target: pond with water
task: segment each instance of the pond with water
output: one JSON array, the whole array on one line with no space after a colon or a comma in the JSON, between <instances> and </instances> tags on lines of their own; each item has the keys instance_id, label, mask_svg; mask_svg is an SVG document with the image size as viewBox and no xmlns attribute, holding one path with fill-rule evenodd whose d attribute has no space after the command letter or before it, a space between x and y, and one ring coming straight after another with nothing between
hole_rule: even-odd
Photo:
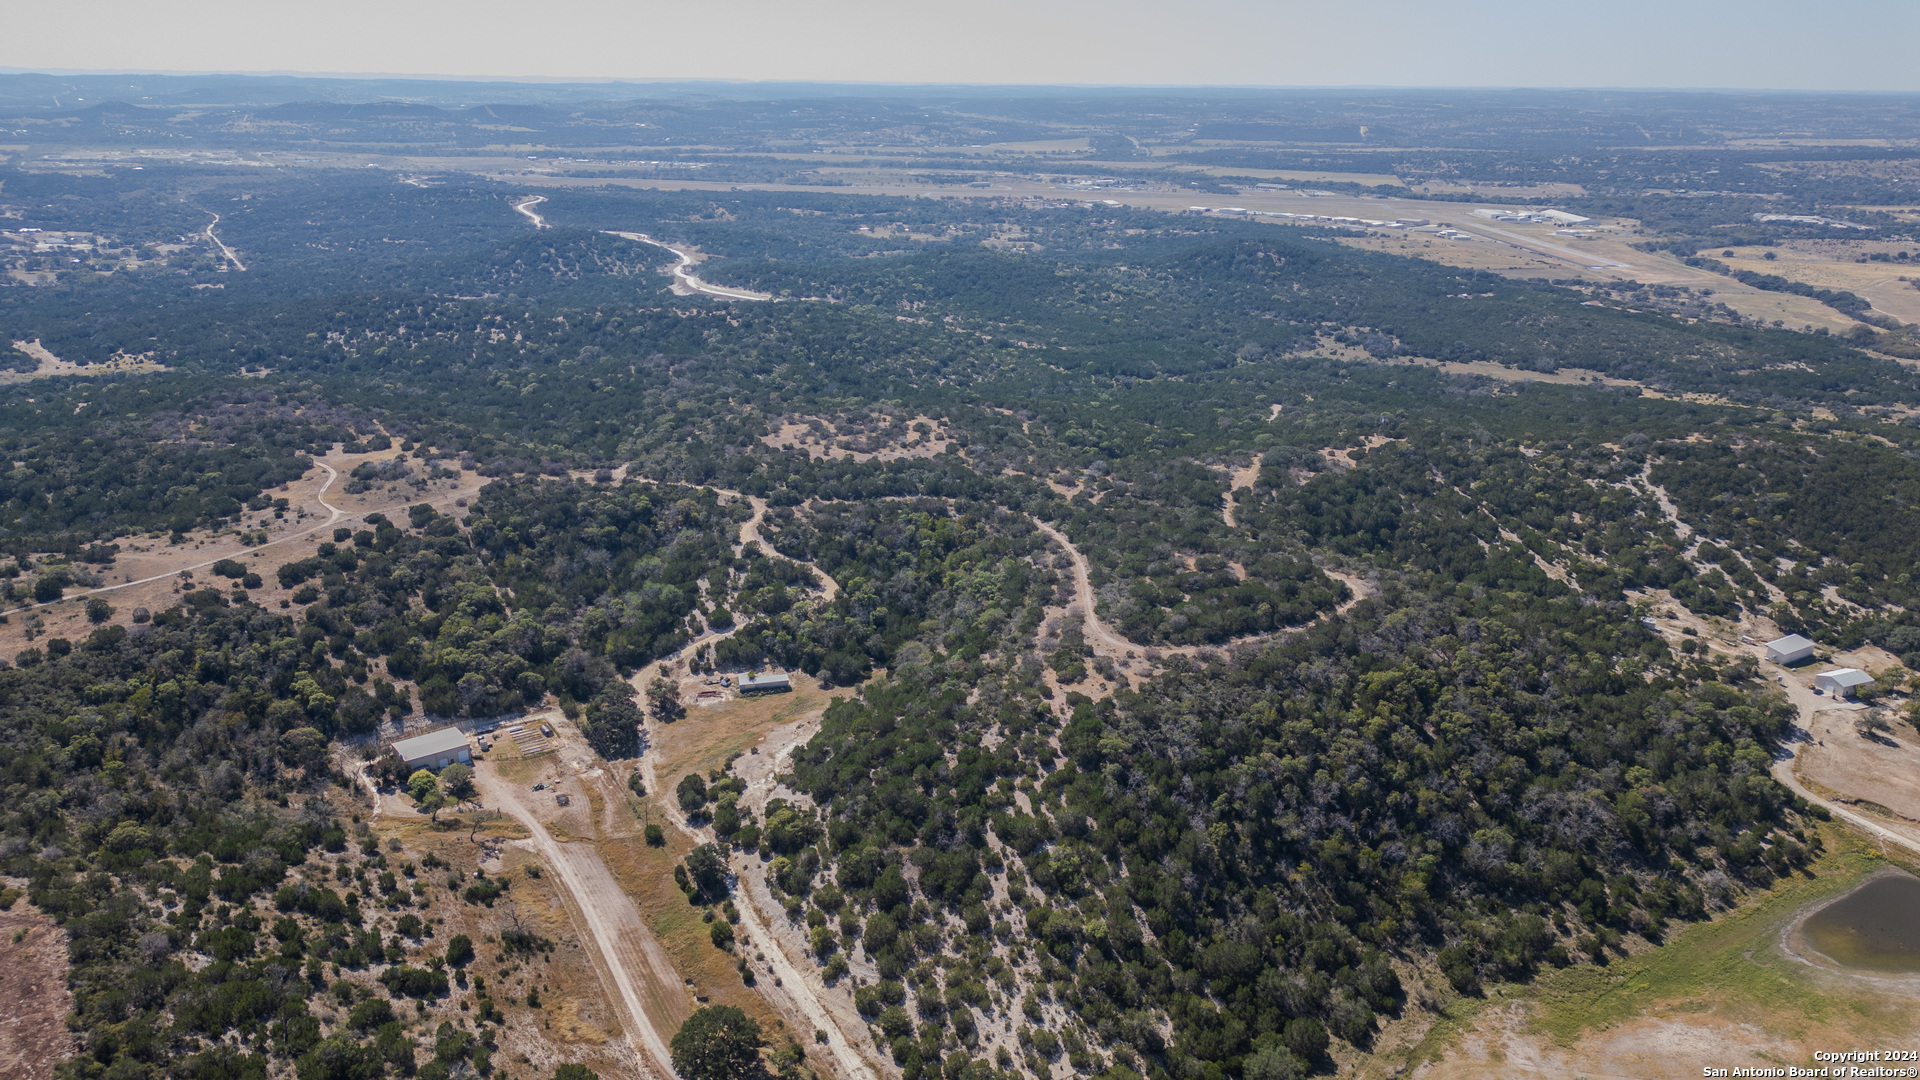
<instances>
[{"instance_id":1,"label":"pond with water","mask_svg":"<svg viewBox=\"0 0 1920 1080\"><path fill-rule=\"evenodd\" d=\"M1800 930L1807 945L1845 968L1893 974L1920 973L1920 879L1904 873L1883 874L1807 917Z\"/></svg>"}]
</instances>

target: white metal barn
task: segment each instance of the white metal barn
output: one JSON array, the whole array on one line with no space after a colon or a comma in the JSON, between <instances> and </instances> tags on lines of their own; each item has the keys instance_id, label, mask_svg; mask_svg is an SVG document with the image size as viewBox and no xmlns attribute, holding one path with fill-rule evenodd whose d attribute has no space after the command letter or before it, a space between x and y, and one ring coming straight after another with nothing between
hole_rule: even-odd
<instances>
[{"instance_id":1,"label":"white metal barn","mask_svg":"<svg viewBox=\"0 0 1920 1080\"><path fill-rule=\"evenodd\" d=\"M1769 642L1765 644L1766 658L1771 662L1784 665L1796 663L1812 658L1816 643L1800 635L1793 634Z\"/></svg>"},{"instance_id":2,"label":"white metal barn","mask_svg":"<svg viewBox=\"0 0 1920 1080\"><path fill-rule=\"evenodd\" d=\"M409 769L427 769L436 771L456 762L471 763L471 756L466 736L458 727L448 727L414 737L395 741L391 748Z\"/></svg>"},{"instance_id":3,"label":"white metal barn","mask_svg":"<svg viewBox=\"0 0 1920 1080\"><path fill-rule=\"evenodd\" d=\"M1859 689L1872 686L1875 680L1865 672L1855 668L1843 668L1820 673L1815 678L1814 684L1816 689L1835 698L1846 698Z\"/></svg>"}]
</instances>

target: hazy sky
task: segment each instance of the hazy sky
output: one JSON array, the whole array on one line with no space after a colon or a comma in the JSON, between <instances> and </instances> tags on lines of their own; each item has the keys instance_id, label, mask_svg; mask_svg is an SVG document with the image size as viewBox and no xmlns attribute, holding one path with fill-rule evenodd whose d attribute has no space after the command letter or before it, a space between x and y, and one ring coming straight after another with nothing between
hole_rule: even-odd
<instances>
[{"instance_id":1,"label":"hazy sky","mask_svg":"<svg viewBox=\"0 0 1920 1080\"><path fill-rule=\"evenodd\" d=\"M515 77L1015 83L1701 87L1920 90L1920 0L1320 0L942 0L673 0L0 0L0 65L27 69L428 74Z\"/></svg>"}]
</instances>

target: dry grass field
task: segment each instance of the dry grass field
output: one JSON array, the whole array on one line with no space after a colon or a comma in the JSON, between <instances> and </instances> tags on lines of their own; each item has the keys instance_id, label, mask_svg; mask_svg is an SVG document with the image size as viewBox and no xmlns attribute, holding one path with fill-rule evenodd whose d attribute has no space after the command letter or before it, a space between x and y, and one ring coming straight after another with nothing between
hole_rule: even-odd
<instances>
[{"instance_id":1,"label":"dry grass field","mask_svg":"<svg viewBox=\"0 0 1920 1080\"><path fill-rule=\"evenodd\" d=\"M15 350L26 354L37 361L37 368L32 372L0 371L0 385L16 383L57 376L93 376L161 372L169 369L146 357L119 354L105 363L90 365L81 365L59 358L48 350L37 339L32 341L14 341L12 345Z\"/></svg>"},{"instance_id":2,"label":"dry grass field","mask_svg":"<svg viewBox=\"0 0 1920 1080\"><path fill-rule=\"evenodd\" d=\"M699 841L675 825L676 815L668 812L673 784L690 771L708 775L735 757L752 754L774 730L815 719L833 695L797 672L795 693L695 706L676 724L649 724L647 745L640 762L607 763L592 755L572 724L553 710L526 717L523 723L551 722L557 733L555 752L522 760L511 739L500 737L484 765L483 787L497 806L510 799L516 813L531 813L589 891L587 895L552 896L545 918L566 939L591 943L581 905L595 906L601 925L630 903L653 941L648 948L613 945L657 1033L664 1042L691 1011L706 1004L736 1005L758 1020L776 1045L797 1037L812 1053L811 1027L798 1018L788 991L765 956L742 940L732 952L714 946L709 933L710 908L690 903L674 882L673 869ZM555 1030L569 1030L574 1044L598 1046L604 1058L630 1052L611 999L617 987L604 963L585 953L575 963L579 1023L555 1016ZM509 869L542 862L536 841L504 846L500 864ZM662 825L665 843L656 847L645 842L645 826ZM637 771L648 791L640 798L627 782ZM560 884L550 866L539 881ZM663 964L648 961L649 948L657 948ZM568 795L569 805L559 806L555 794Z\"/></svg>"},{"instance_id":3,"label":"dry grass field","mask_svg":"<svg viewBox=\"0 0 1920 1080\"><path fill-rule=\"evenodd\" d=\"M1920 244L1882 241L1803 240L1791 241L1770 248L1744 247L1729 249L1735 254L1707 253L1737 269L1772 274L1820 288L1851 291L1869 300L1876 310L1905 322L1920 323ZM1869 261L1871 254L1892 257L1904 253L1907 260Z\"/></svg>"},{"instance_id":4,"label":"dry grass field","mask_svg":"<svg viewBox=\"0 0 1920 1080\"><path fill-rule=\"evenodd\" d=\"M1593 280L1669 285L1697 290L1711 289L1715 301L1725 303L1745 317L1797 327L1825 328L1834 333L1847 333L1860 323L1815 300L1793 294L1756 289L1709 270L1690 267L1668 252L1644 252L1630 246L1637 237L1626 227L1595 231L1589 236L1562 236L1552 227L1504 224L1499 228L1537 244L1568 248L1594 260L1584 267L1567 257L1532 249L1486 234L1467 242L1418 233L1383 233L1345 238L1341 242L1353 247L1427 259L1451 266L1492 271L1518 277L1581 277ZM1474 226L1464 221L1458 224L1471 232Z\"/></svg>"},{"instance_id":5,"label":"dry grass field","mask_svg":"<svg viewBox=\"0 0 1920 1080\"><path fill-rule=\"evenodd\" d=\"M1910 1049L1920 1035L1920 980L1868 977L1812 966L1790 950L1785 940L1805 913L1889 865L1891 860L1853 833L1831 825L1821 832L1827 854L1771 892L1748 894L1710 922L1677 928L1658 949L1641 946L1605 966L1583 965L1547 974L1530 986L1491 987L1484 998L1410 1002L1401 1023L1424 1030L1404 1051L1387 1052L1359 1066L1356 1076L1408 1075L1425 1080L1485 1080L1489 1078L1610 1077L1663 1080L1702 1076L1704 1068L1811 1066L1815 1050L1894 1046Z\"/></svg>"},{"instance_id":6,"label":"dry grass field","mask_svg":"<svg viewBox=\"0 0 1920 1080\"><path fill-rule=\"evenodd\" d=\"M502 1014L495 1070L517 1078L549 1075L559 1063L583 1063L605 1075L633 1075L637 1061L620 1036L622 1027L595 971L592 950L579 937L552 874L515 842L528 834L515 822L490 811L474 810L464 813L443 811L435 823L416 813L383 814L374 827L390 863L421 865L429 854L446 868L419 871L421 882L472 881L477 869L507 886L505 894L490 905L469 902L429 886L430 904L422 914L434 931L408 963L423 965L455 935L465 933L475 944L478 956L464 972L476 998L483 986ZM431 1003L415 1020L428 1032L441 1020L472 1026L472 1001L466 988L456 986L454 994ZM510 930L529 933L555 943L550 951L512 954L501 943L500 933ZM390 933L394 914L371 915L370 922ZM348 972L342 977L372 990L371 975ZM327 877L325 865L296 871L322 881ZM537 994L537 1004L528 1004L529 990Z\"/></svg>"},{"instance_id":7,"label":"dry grass field","mask_svg":"<svg viewBox=\"0 0 1920 1080\"><path fill-rule=\"evenodd\" d=\"M13 1080L46 1080L54 1075L56 1067L72 1054L75 1042L64 1023L73 1001L67 985L67 935L48 918L33 909L24 899L16 899L8 910L0 911L0 1075ZM18 887L24 883L17 880L6 884Z\"/></svg>"}]
</instances>

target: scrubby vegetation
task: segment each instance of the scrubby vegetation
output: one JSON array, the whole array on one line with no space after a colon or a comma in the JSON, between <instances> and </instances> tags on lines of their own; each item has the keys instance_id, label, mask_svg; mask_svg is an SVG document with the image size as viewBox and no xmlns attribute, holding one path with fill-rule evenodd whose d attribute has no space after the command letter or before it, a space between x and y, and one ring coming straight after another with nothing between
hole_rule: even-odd
<instances>
[{"instance_id":1,"label":"scrubby vegetation","mask_svg":"<svg viewBox=\"0 0 1920 1080\"><path fill-rule=\"evenodd\" d=\"M1917 429L1864 411L1920 402L1914 373L1853 341L1588 305L1587 293L1355 252L1310 231L1140 211L776 194L556 190L534 235L491 187L262 178L226 227L259 268L212 283L204 266L0 289L0 331L82 363L149 352L171 371L0 387L0 577L20 606L105 587L129 537L185 542L290 507L279 490L335 446L392 453L342 472L346 491L405 490L476 471L490 482L457 510L365 515L261 572L228 558L158 611L88 593L89 637L37 639L0 672L0 867L70 934L79 1079L525 1075L493 1059L488 1026L514 1002L486 995L472 1024L426 1028L420 1006L458 996L491 952L532 962L556 946L528 930L433 940L430 903L504 913L527 880L402 860L350 816L361 749L408 717L485 720L558 705L609 762L640 757L642 725L698 722L652 664L687 651L699 670L796 669L845 688L760 812L725 768L656 791L715 834L676 868L715 948L741 950L726 849L750 849L825 977L851 996L908 1080L1047 1075L1058 1063L1109 1080L1279 1080L1363 1054L1418 994L1468 995L1551 968L1601 963L1799 870L1820 847L1806 808L1768 776L1790 715L1751 669L1651 633L1639 618L1656 605L1804 630L1830 646L1870 641L1920 661L1912 582ZM817 302L733 306L657 293L651 256L599 228L688 228L715 257L703 274ZM704 1009L673 1049L685 1075L803 1074L804 1047L765 1048L745 1017ZM1663 390L1509 384L1325 355L1325 339L1374 362L1410 356L1596 370ZM103 191L88 180L8 171L8 205L74 217ZM439 818L473 779L453 769L407 789ZM1095 610L1077 612L1072 563L1043 524L1090 560ZM788 424L826 431L825 457L775 445ZM238 192L222 174L181 174L173 195ZM283 608L238 598L266 577L291 592ZM370 228L413 245L370 259ZM983 245L1013 224L1030 248ZM395 762L376 762L375 780L408 787Z\"/></svg>"}]
</instances>

